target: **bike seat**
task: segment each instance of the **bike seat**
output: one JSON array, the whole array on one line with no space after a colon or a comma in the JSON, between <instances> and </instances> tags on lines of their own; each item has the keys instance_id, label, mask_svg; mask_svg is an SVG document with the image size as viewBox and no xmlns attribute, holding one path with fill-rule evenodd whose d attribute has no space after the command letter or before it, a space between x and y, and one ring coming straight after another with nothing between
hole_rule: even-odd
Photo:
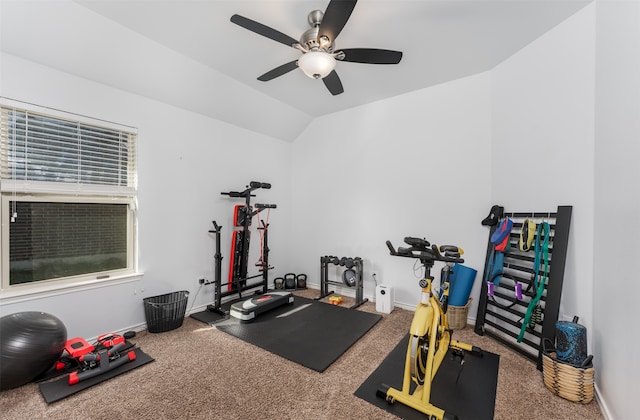
<instances>
[{"instance_id":1,"label":"bike seat","mask_svg":"<svg viewBox=\"0 0 640 420\"><path fill-rule=\"evenodd\" d=\"M452 245L442 245L439 247L439 251L445 255L447 257L451 257L456 258L460 257L463 253L463 252L459 247Z\"/></svg>"}]
</instances>

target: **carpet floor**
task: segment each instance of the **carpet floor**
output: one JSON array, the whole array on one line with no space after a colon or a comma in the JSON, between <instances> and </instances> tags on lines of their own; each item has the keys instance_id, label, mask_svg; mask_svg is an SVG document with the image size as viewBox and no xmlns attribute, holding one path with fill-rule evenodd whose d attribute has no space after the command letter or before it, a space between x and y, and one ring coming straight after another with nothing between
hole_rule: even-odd
<instances>
[{"instance_id":1,"label":"carpet floor","mask_svg":"<svg viewBox=\"0 0 640 420\"><path fill-rule=\"evenodd\" d=\"M411 311L396 309L390 314L386 314L360 339L322 373L297 364L188 317L180 328L169 332L155 334L141 332L131 341L156 360L52 404L45 403L36 383L0 392L0 419L14 420L33 419L68 420L83 419L266 419L396 419L398 418L353 394L377 368L405 335L413 315ZM598 420L604 418L596 401L585 405L568 401L554 395L544 387L541 373L531 361L489 338L476 335L470 326L453 334L456 339L473 344L500 356L494 419L512 420L537 418L572 420ZM375 305L368 301L357 310L375 313ZM309 289L295 293L307 297L316 297L319 291ZM347 299L343 306L353 303Z\"/></svg>"}]
</instances>

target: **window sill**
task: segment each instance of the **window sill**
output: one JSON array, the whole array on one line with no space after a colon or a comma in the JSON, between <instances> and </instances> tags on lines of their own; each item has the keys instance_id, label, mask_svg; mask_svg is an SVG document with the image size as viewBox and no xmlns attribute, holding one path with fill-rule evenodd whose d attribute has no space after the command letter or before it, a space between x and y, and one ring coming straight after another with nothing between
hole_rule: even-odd
<instances>
[{"instance_id":1,"label":"window sill","mask_svg":"<svg viewBox=\"0 0 640 420\"><path fill-rule=\"evenodd\" d=\"M10 304L51 297L71 293L105 287L134 282L141 280L145 273L132 273L106 279L92 280L87 280L64 284L28 287L21 290L0 290L0 306Z\"/></svg>"}]
</instances>

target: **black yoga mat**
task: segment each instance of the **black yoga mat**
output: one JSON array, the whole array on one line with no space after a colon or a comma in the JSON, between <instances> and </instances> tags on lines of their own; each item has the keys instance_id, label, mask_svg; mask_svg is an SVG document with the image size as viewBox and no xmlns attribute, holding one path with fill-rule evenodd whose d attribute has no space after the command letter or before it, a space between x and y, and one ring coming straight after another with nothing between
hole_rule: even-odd
<instances>
[{"instance_id":1,"label":"black yoga mat","mask_svg":"<svg viewBox=\"0 0 640 420\"><path fill-rule=\"evenodd\" d=\"M499 361L500 356L483 350L483 356L478 356L467 353L462 366L452 358L451 353L447 354L434 379L432 386L431 403L444 410L449 414L457 415L459 420L493 420L494 413ZM382 363L356 391L354 395L404 419L424 419L425 415L398 402L390 405L382 398L376 396L376 392L383 383L397 389L402 389L404 366L409 337L408 334L392 351Z\"/></svg>"},{"instance_id":2,"label":"black yoga mat","mask_svg":"<svg viewBox=\"0 0 640 420\"><path fill-rule=\"evenodd\" d=\"M233 317L214 325L218 329L287 359L319 372L323 371L329 366L381 319L381 315L350 309L296 296L293 304L285 305L260 315L250 323L242 323Z\"/></svg>"},{"instance_id":3,"label":"black yoga mat","mask_svg":"<svg viewBox=\"0 0 640 420\"><path fill-rule=\"evenodd\" d=\"M61 400L69 396L93 386L99 383L154 361L154 359L145 353L140 348L135 348L136 359L132 361L119 366L98 376L90 378L73 385L68 385L68 375L50 382L44 382L39 384L40 390L46 402L51 403Z\"/></svg>"}]
</instances>

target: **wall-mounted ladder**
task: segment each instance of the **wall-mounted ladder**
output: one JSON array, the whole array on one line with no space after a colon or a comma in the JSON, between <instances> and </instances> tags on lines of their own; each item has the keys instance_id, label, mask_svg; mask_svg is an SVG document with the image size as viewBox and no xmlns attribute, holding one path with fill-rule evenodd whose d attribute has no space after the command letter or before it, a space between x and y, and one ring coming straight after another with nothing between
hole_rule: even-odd
<instances>
[{"instance_id":1,"label":"wall-mounted ladder","mask_svg":"<svg viewBox=\"0 0 640 420\"><path fill-rule=\"evenodd\" d=\"M555 337L555 325L558 319L569 234L572 206L559 206L556 212L526 212L504 213L503 217L513 220L513 226L509 237L510 247L504 252L503 277L498 277L493 284L493 294L489 294L491 280L490 275L491 270L490 263L495 248L490 238L499 226L493 226L490 231L481 292L474 331L478 334L490 336L536 362L538 369L542 371L541 344L543 338L548 338L553 341ZM535 287L529 287L533 280L535 254L533 250L523 252L519 248L520 233L527 219L539 224L546 221L549 225L549 266L547 276L545 276L543 264L539 265L538 276L545 281L544 291L539 303L539 311L534 317L531 328L527 328L520 342L521 329L529 304L536 294ZM521 297L517 298L519 288L521 288Z\"/></svg>"}]
</instances>

